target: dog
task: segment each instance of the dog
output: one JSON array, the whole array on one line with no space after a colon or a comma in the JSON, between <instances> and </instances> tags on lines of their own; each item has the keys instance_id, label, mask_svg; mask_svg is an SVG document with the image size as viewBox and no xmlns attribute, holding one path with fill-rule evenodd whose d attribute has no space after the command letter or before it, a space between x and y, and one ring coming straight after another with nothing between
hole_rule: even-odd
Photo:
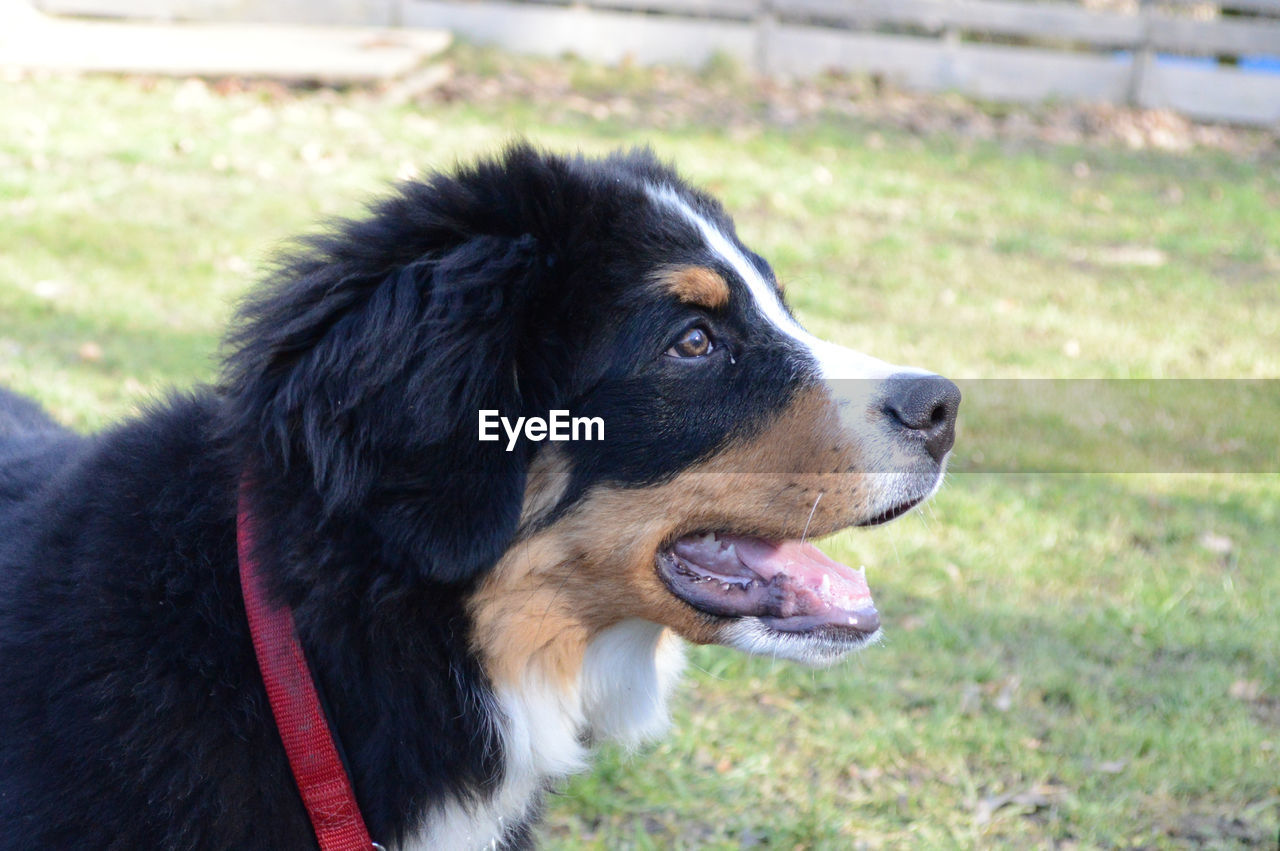
<instances>
[{"instance_id":1,"label":"dog","mask_svg":"<svg viewBox=\"0 0 1280 851\"><path fill-rule=\"evenodd\" d=\"M593 745L607 740L633 745L661 734L685 641L826 665L878 639L881 625L863 574L826 557L807 540L895 519L936 492L953 444L960 391L941 376L884 362L813 337L793 318L769 264L742 243L722 206L644 149L597 158L554 155L519 142L496 156L400 187L366 214L297 244L238 308L216 384L169 398L100 435L76 435L12 392L0 397L0 849L304 849L318 846L263 685L238 574L237 518L252 514L254 557L270 602L288 612L370 837L388 850L530 848L543 794L559 779L585 768ZM557 415L601 426L555 441Z\"/></svg>"}]
</instances>

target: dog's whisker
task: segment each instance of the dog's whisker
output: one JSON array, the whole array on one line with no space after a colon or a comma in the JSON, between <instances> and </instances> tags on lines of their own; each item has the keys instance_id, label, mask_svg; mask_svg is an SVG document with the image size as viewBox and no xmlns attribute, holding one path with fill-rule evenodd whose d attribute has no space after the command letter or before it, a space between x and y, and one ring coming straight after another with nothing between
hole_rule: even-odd
<instances>
[{"instance_id":1,"label":"dog's whisker","mask_svg":"<svg viewBox=\"0 0 1280 851\"><path fill-rule=\"evenodd\" d=\"M927 531L930 527L930 519L928 515L924 510L916 513L920 523L924 526Z\"/></svg>"},{"instance_id":2,"label":"dog's whisker","mask_svg":"<svg viewBox=\"0 0 1280 851\"><path fill-rule=\"evenodd\" d=\"M724 682L725 678L712 672L708 669L701 666L694 662L691 661L687 663L689 666L713 679Z\"/></svg>"},{"instance_id":3,"label":"dog's whisker","mask_svg":"<svg viewBox=\"0 0 1280 851\"><path fill-rule=\"evenodd\" d=\"M899 566L903 565L904 563L898 548L896 537L894 534L890 533L887 537L894 552L895 559L895 563Z\"/></svg>"},{"instance_id":4,"label":"dog's whisker","mask_svg":"<svg viewBox=\"0 0 1280 851\"><path fill-rule=\"evenodd\" d=\"M819 503L825 494L825 491L820 491L811 509L803 532L800 540L802 544L805 542L809 528Z\"/></svg>"}]
</instances>

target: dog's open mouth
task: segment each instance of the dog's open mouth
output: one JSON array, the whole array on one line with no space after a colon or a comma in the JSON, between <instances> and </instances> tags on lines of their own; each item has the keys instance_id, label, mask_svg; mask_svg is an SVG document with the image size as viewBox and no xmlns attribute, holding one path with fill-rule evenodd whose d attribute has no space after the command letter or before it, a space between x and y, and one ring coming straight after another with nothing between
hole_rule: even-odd
<instances>
[{"instance_id":1,"label":"dog's open mouth","mask_svg":"<svg viewBox=\"0 0 1280 851\"><path fill-rule=\"evenodd\" d=\"M721 534L701 534L683 537L657 555L657 570L670 592L701 612L723 617L758 617L768 628L791 633L844 633L850 638L863 638L875 632L881 624L863 572L832 560L813 545L794 540L774 541L752 537Z\"/></svg>"},{"instance_id":2,"label":"dog's open mouth","mask_svg":"<svg viewBox=\"0 0 1280 851\"><path fill-rule=\"evenodd\" d=\"M857 524L861 527L880 525L887 523L905 514L913 508L923 502L928 495L910 499Z\"/></svg>"}]
</instances>

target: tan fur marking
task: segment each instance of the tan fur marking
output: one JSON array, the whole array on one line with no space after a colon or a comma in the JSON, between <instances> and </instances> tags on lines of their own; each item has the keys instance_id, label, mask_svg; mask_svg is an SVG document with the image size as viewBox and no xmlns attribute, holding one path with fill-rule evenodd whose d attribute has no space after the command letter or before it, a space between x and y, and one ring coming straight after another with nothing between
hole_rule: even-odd
<instances>
[{"instance_id":1,"label":"tan fur marking","mask_svg":"<svg viewBox=\"0 0 1280 851\"><path fill-rule=\"evenodd\" d=\"M730 292L728 284L720 274L709 268L701 266L686 266L669 270L657 276L659 284L682 301L714 310L724 307L729 302Z\"/></svg>"},{"instance_id":2,"label":"tan fur marking","mask_svg":"<svg viewBox=\"0 0 1280 851\"><path fill-rule=\"evenodd\" d=\"M600 631L627 618L641 618L667 626L693 643L715 642L721 623L692 609L668 591L655 571L655 554L677 537L706 529L783 539L827 535L864 516L868 509L867 476L860 472L864 460L844 430L824 389L805 390L764 432L750 440L731 444L726 450L661 485L641 488L598 487L555 524L513 545L473 596L470 606L475 625L474 642L495 684L517 684L532 672L568 687L578 676L587 642Z\"/></svg>"},{"instance_id":3,"label":"tan fur marking","mask_svg":"<svg viewBox=\"0 0 1280 851\"><path fill-rule=\"evenodd\" d=\"M546 443L537 454L529 468L518 528L524 529L531 525L557 505L567 490L570 478L570 470L562 452L554 444Z\"/></svg>"}]
</instances>

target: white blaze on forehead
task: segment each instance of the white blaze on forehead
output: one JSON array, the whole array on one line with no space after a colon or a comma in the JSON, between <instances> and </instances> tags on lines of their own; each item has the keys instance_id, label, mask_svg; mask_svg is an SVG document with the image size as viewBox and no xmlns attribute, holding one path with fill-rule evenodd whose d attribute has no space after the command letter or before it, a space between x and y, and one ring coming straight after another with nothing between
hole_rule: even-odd
<instances>
[{"instance_id":1,"label":"white blaze on forehead","mask_svg":"<svg viewBox=\"0 0 1280 851\"><path fill-rule=\"evenodd\" d=\"M898 366L844 347L819 339L801 327L785 308L776 290L728 236L694 209L670 185L650 186L645 188L652 200L673 210L697 229L711 251L727 264L746 285L759 312L768 321L807 350L818 364L823 379L830 380L849 379L878 380L905 373L924 373L918 369Z\"/></svg>"}]
</instances>

